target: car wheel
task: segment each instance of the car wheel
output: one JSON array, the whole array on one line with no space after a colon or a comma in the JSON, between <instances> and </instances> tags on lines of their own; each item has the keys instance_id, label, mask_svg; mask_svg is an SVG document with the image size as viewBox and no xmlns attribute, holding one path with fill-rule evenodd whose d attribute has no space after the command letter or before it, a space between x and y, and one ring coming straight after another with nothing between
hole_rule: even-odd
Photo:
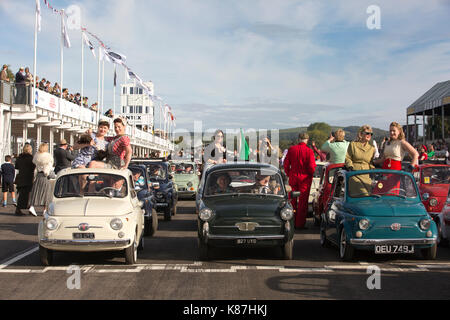
<instances>
[{"instance_id":1,"label":"car wheel","mask_svg":"<svg viewBox=\"0 0 450 320\"><path fill-rule=\"evenodd\" d=\"M424 260L434 260L436 259L437 249L437 244L435 244L431 247L426 249L423 249L421 250Z\"/></svg>"},{"instance_id":2,"label":"car wheel","mask_svg":"<svg viewBox=\"0 0 450 320\"><path fill-rule=\"evenodd\" d=\"M145 242L144 237L142 234L141 239L137 248L138 250L139 251L143 251L145 246Z\"/></svg>"},{"instance_id":3,"label":"car wheel","mask_svg":"<svg viewBox=\"0 0 450 320\"><path fill-rule=\"evenodd\" d=\"M340 247L339 245L340 253L340 258L344 261L350 261L353 259L354 253L354 248L348 243L346 235L345 229L343 226L341 231L340 238Z\"/></svg>"},{"instance_id":4,"label":"car wheel","mask_svg":"<svg viewBox=\"0 0 450 320\"><path fill-rule=\"evenodd\" d=\"M290 240L284 244L283 249L283 256L285 260L292 260L293 258L293 253L294 239L292 239Z\"/></svg>"},{"instance_id":5,"label":"car wheel","mask_svg":"<svg viewBox=\"0 0 450 320\"><path fill-rule=\"evenodd\" d=\"M326 229L325 227L321 225L320 230L320 243L322 247L330 247L330 241L327 239L326 234Z\"/></svg>"},{"instance_id":6,"label":"car wheel","mask_svg":"<svg viewBox=\"0 0 450 320\"><path fill-rule=\"evenodd\" d=\"M53 263L53 250L48 249L43 247L44 246L39 245L39 250L40 258L42 265L47 266L51 266Z\"/></svg>"},{"instance_id":7,"label":"car wheel","mask_svg":"<svg viewBox=\"0 0 450 320\"><path fill-rule=\"evenodd\" d=\"M200 261L208 261L210 257L210 250L209 245L205 243L200 239L198 239L199 257Z\"/></svg>"},{"instance_id":8,"label":"car wheel","mask_svg":"<svg viewBox=\"0 0 450 320\"><path fill-rule=\"evenodd\" d=\"M167 221L171 221L172 218L171 209L172 208L168 207L164 209L164 220Z\"/></svg>"},{"instance_id":9,"label":"car wheel","mask_svg":"<svg viewBox=\"0 0 450 320\"><path fill-rule=\"evenodd\" d=\"M157 213L153 208L152 211L151 220L149 219L148 218L145 222L145 227L144 232L145 236L154 236L158 227L158 218Z\"/></svg>"},{"instance_id":10,"label":"car wheel","mask_svg":"<svg viewBox=\"0 0 450 320\"><path fill-rule=\"evenodd\" d=\"M172 215L175 216L177 213L177 206L175 205L173 205Z\"/></svg>"},{"instance_id":11,"label":"car wheel","mask_svg":"<svg viewBox=\"0 0 450 320\"><path fill-rule=\"evenodd\" d=\"M436 220L437 230L438 230L437 245L441 247L448 246L448 241L442 237L442 226L439 220Z\"/></svg>"},{"instance_id":12,"label":"car wheel","mask_svg":"<svg viewBox=\"0 0 450 320\"><path fill-rule=\"evenodd\" d=\"M125 260L126 264L131 265L132 265L136 264L137 258L137 251L136 234L133 242L131 246L125 249Z\"/></svg>"},{"instance_id":13,"label":"car wheel","mask_svg":"<svg viewBox=\"0 0 450 320\"><path fill-rule=\"evenodd\" d=\"M321 221L320 217L319 217L315 214L313 214L314 224L314 226L318 227L321 226Z\"/></svg>"}]
</instances>

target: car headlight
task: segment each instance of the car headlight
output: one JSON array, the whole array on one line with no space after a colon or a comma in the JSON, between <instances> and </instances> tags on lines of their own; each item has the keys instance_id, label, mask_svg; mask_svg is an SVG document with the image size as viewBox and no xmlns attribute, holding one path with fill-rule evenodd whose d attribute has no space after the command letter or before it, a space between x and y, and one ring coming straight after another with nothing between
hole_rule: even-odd
<instances>
[{"instance_id":1,"label":"car headlight","mask_svg":"<svg viewBox=\"0 0 450 320\"><path fill-rule=\"evenodd\" d=\"M201 210L200 209L199 216L202 221L209 221L213 216L213 212L212 210L208 208L205 208Z\"/></svg>"},{"instance_id":2,"label":"car headlight","mask_svg":"<svg viewBox=\"0 0 450 320\"><path fill-rule=\"evenodd\" d=\"M367 230L369 228L370 224L370 223L367 219L363 219L359 221L359 228L362 230Z\"/></svg>"},{"instance_id":3,"label":"car headlight","mask_svg":"<svg viewBox=\"0 0 450 320\"><path fill-rule=\"evenodd\" d=\"M425 231L429 229L430 229L431 225L431 220L427 219L424 219L420 221L419 225L421 229Z\"/></svg>"},{"instance_id":4,"label":"car headlight","mask_svg":"<svg viewBox=\"0 0 450 320\"><path fill-rule=\"evenodd\" d=\"M438 200L434 198L431 198L429 202L430 206L434 207L438 205Z\"/></svg>"},{"instance_id":5,"label":"car headlight","mask_svg":"<svg viewBox=\"0 0 450 320\"><path fill-rule=\"evenodd\" d=\"M112 229L117 231L118 230L122 229L123 225L123 223L121 219L117 218L113 219L110 223L110 225Z\"/></svg>"},{"instance_id":6,"label":"car headlight","mask_svg":"<svg viewBox=\"0 0 450 320\"><path fill-rule=\"evenodd\" d=\"M192 187L193 185L193 183L192 182L188 182L187 185L188 187Z\"/></svg>"},{"instance_id":7,"label":"car headlight","mask_svg":"<svg viewBox=\"0 0 450 320\"><path fill-rule=\"evenodd\" d=\"M294 215L294 214L293 210L289 208L284 208L283 210L282 208L280 215L283 220L288 221L292 219Z\"/></svg>"},{"instance_id":8,"label":"car headlight","mask_svg":"<svg viewBox=\"0 0 450 320\"><path fill-rule=\"evenodd\" d=\"M46 227L47 229L52 231L57 229L58 227L58 223L56 219L52 218L51 218L46 221Z\"/></svg>"},{"instance_id":9,"label":"car headlight","mask_svg":"<svg viewBox=\"0 0 450 320\"><path fill-rule=\"evenodd\" d=\"M160 199L164 198L164 193L160 192L157 192L156 195L157 198Z\"/></svg>"}]
</instances>

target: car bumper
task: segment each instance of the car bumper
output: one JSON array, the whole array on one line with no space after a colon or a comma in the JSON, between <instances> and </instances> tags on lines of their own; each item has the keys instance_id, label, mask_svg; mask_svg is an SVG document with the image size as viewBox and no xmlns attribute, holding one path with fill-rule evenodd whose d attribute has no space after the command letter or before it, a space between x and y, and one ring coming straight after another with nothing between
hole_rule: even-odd
<instances>
[{"instance_id":1,"label":"car bumper","mask_svg":"<svg viewBox=\"0 0 450 320\"><path fill-rule=\"evenodd\" d=\"M287 237L284 235L274 235L254 236L240 236L220 235L216 235L208 234L205 239L212 240L228 240L249 239L255 239L259 241L264 240L283 240Z\"/></svg>"},{"instance_id":2,"label":"car bumper","mask_svg":"<svg viewBox=\"0 0 450 320\"><path fill-rule=\"evenodd\" d=\"M196 191L178 191L178 197L192 196L196 195Z\"/></svg>"},{"instance_id":3,"label":"car bumper","mask_svg":"<svg viewBox=\"0 0 450 320\"><path fill-rule=\"evenodd\" d=\"M360 246L364 246L385 245L432 245L436 244L437 238L420 238L418 239L351 239L350 242L351 245Z\"/></svg>"},{"instance_id":4,"label":"car bumper","mask_svg":"<svg viewBox=\"0 0 450 320\"><path fill-rule=\"evenodd\" d=\"M70 251L104 251L121 250L126 248L131 245L131 239L109 240L72 240L50 239L44 238L39 240L39 244L46 248L51 250Z\"/></svg>"},{"instance_id":5,"label":"car bumper","mask_svg":"<svg viewBox=\"0 0 450 320\"><path fill-rule=\"evenodd\" d=\"M210 231L209 225L206 221L203 225L201 237L205 243L213 243L217 245L224 246L232 246L239 240L247 239L252 240L256 240L256 244L251 245L270 246L284 244L293 238L293 234L289 223L285 223L285 229L283 234L267 234L263 235L259 234L235 234L231 235L225 234L211 234Z\"/></svg>"}]
</instances>

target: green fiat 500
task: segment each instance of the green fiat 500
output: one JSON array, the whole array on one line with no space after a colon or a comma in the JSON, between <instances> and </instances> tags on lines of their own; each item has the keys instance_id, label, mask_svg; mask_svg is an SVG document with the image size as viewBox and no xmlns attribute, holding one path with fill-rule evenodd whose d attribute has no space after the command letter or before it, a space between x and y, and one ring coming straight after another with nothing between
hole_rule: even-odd
<instances>
[{"instance_id":1,"label":"green fiat 500","mask_svg":"<svg viewBox=\"0 0 450 320\"><path fill-rule=\"evenodd\" d=\"M436 259L437 226L427 212L421 200L418 188L413 177L410 173L399 171L376 169L378 170L348 172L344 170L337 172L334 178L330 204L322 214L321 225L321 244L324 246L331 242L339 247L340 258L345 261L353 260L355 250L369 250L376 254L412 254L420 251L424 259Z\"/></svg>"},{"instance_id":2,"label":"green fiat 500","mask_svg":"<svg viewBox=\"0 0 450 320\"><path fill-rule=\"evenodd\" d=\"M292 259L294 228L294 213L288 197L291 188L285 185L280 170L273 166L256 163L231 163L216 165L206 170L203 177L198 202L199 209L198 224L198 238L200 259L205 260L209 258L210 247L280 247L285 259ZM299 197L299 192L292 192L290 196Z\"/></svg>"},{"instance_id":3,"label":"green fiat 500","mask_svg":"<svg viewBox=\"0 0 450 320\"><path fill-rule=\"evenodd\" d=\"M197 165L195 162L185 161L170 161L170 171L174 178L174 183L176 184L179 198L191 198L195 199L198 190L199 180L199 173L197 169Z\"/></svg>"}]
</instances>

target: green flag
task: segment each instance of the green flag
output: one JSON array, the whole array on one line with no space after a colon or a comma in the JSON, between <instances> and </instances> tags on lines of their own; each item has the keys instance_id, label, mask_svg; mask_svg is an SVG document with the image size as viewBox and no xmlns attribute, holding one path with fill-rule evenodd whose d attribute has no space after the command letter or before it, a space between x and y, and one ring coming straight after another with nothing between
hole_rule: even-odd
<instances>
[{"instance_id":1,"label":"green flag","mask_svg":"<svg viewBox=\"0 0 450 320\"><path fill-rule=\"evenodd\" d=\"M240 160L246 161L249 160L249 156L250 152L248 144L243 133L243 131L244 130L240 129L241 133L240 153Z\"/></svg>"}]
</instances>

